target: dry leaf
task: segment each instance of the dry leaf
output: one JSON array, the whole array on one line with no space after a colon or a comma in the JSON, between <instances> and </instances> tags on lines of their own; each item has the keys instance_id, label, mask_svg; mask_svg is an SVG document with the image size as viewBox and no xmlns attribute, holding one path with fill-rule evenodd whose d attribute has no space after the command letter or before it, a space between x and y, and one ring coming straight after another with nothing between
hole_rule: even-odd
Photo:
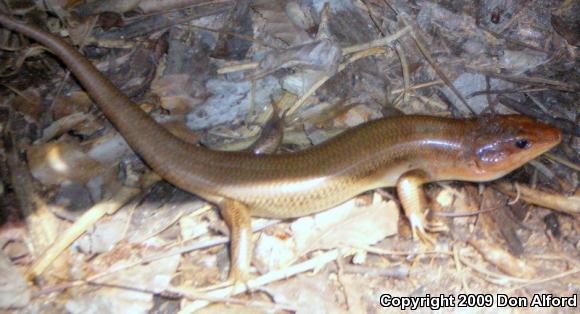
<instances>
[{"instance_id":1,"label":"dry leaf","mask_svg":"<svg viewBox=\"0 0 580 314\"><path fill-rule=\"evenodd\" d=\"M307 32L299 28L289 17L286 12L286 1L274 0L276 1L266 0L256 1L251 7L257 14L253 14L254 23L259 28L256 32L262 40L272 46L280 48L284 48L301 44L310 41L311 39Z\"/></svg>"},{"instance_id":2,"label":"dry leaf","mask_svg":"<svg viewBox=\"0 0 580 314\"><path fill-rule=\"evenodd\" d=\"M205 99L193 97L189 91L203 90L203 87L191 86L197 83L192 80L190 74L172 74L168 75L165 75L153 81L151 88L152 92L160 97L162 107L174 114L182 114L188 112L204 101Z\"/></svg>"},{"instance_id":3,"label":"dry leaf","mask_svg":"<svg viewBox=\"0 0 580 314\"><path fill-rule=\"evenodd\" d=\"M37 89L35 88L29 88L23 91L17 91L17 96L12 103L12 107L16 109L17 111L22 113L34 121L38 121L40 115L41 109L41 98Z\"/></svg>"},{"instance_id":4,"label":"dry leaf","mask_svg":"<svg viewBox=\"0 0 580 314\"><path fill-rule=\"evenodd\" d=\"M277 97L281 90L278 80L270 76L256 82L255 89L255 93L252 92L252 83L247 81L239 82L234 82L216 79L212 79L207 82L207 87L208 91L212 96L207 99L203 104L195 108L192 112L187 115L187 126L193 130L206 128L233 121L237 117L245 116L251 104L255 108L268 108L272 99Z\"/></svg>"},{"instance_id":5,"label":"dry leaf","mask_svg":"<svg viewBox=\"0 0 580 314\"><path fill-rule=\"evenodd\" d=\"M337 301L337 294L339 290L331 284L332 282L328 277L327 273L322 272L313 276L309 275L308 276L302 275L293 278L283 282L274 284L264 288L274 299L276 303L289 304L295 307L295 313L306 313L310 314L321 313L346 313L345 309L343 309Z\"/></svg>"},{"instance_id":6,"label":"dry leaf","mask_svg":"<svg viewBox=\"0 0 580 314\"><path fill-rule=\"evenodd\" d=\"M92 105L92 101L86 92L82 91L76 91L65 94L61 94L56 97L53 102L53 118L57 120L76 113L88 113Z\"/></svg>"},{"instance_id":7,"label":"dry leaf","mask_svg":"<svg viewBox=\"0 0 580 314\"><path fill-rule=\"evenodd\" d=\"M32 146L27 152L28 163L33 176L45 185L56 185L68 180L85 183L97 176L101 175L105 169L101 164L93 159L84 152L78 143L66 142L54 142L45 144Z\"/></svg>"},{"instance_id":8,"label":"dry leaf","mask_svg":"<svg viewBox=\"0 0 580 314\"><path fill-rule=\"evenodd\" d=\"M342 56L342 51L340 46L332 40L326 39L319 40L303 44L281 51L272 51L266 54L264 58L260 61L259 65L252 77L262 77L268 74L284 68L299 67L299 68L323 71L328 76L333 76L337 71L340 60Z\"/></svg>"},{"instance_id":9,"label":"dry leaf","mask_svg":"<svg viewBox=\"0 0 580 314\"><path fill-rule=\"evenodd\" d=\"M288 266L291 263L298 258L296 250L296 245L293 238L285 236L262 234L256 244L253 256L253 262L261 273L266 273L270 270L277 269L281 269Z\"/></svg>"},{"instance_id":10,"label":"dry leaf","mask_svg":"<svg viewBox=\"0 0 580 314\"><path fill-rule=\"evenodd\" d=\"M72 297L66 304L66 309L72 313L147 313L154 305L152 293L138 291L136 290L111 288L102 288L91 293L84 294L77 297ZM134 266L124 270L112 273L113 274L97 281L103 284L125 286L159 293L168 287L173 277L179 263L180 255L175 255L142 265ZM108 268L112 269L133 263L135 261L123 260L119 260Z\"/></svg>"},{"instance_id":11,"label":"dry leaf","mask_svg":"<svg viewBox=\"0 0 580 314\"><path fill-rule=\"evenodd\" d=\"M327 249L339 247L362 247L374 244L388 236L396 234L399 215L399 211L395 202L374 202L368 206L356 207L356 199L353 199L335 208L313 216L303 217L294 222L291 227L296 241L297 251L303 253L319 249Z\"/></svg>"},{"instance_id":12,"label":"dry leaf","mask_svg":"<svg viewBox=\"0 0 580 314\"><path fill-rule=\"evenodd\" d=\"M374 244L386 237L397 233L397 225L399 214L398 206L393 202L376 201L372 204L363 206L356 206L356 198L337 207L312 216L300 218L291 225L293 236L288 238L264 235L257 241L255 253L255 263L261 271L265 272L273 268L281 268L288 265L308 252L320 249L329 249L339 247L362 247Z\"/></svg>"},{"instance_id":13,"label":"dry leaf","mask_svg":"<svg viewBox=\"0 0 580 314\"><path fill-rule=\"evenodd\" d=\"M0 251L0 309L16 308L26 306L30 299L30 290L24 278L17 268L13 266L9 259Z\"/></svg>"}]
</instances>

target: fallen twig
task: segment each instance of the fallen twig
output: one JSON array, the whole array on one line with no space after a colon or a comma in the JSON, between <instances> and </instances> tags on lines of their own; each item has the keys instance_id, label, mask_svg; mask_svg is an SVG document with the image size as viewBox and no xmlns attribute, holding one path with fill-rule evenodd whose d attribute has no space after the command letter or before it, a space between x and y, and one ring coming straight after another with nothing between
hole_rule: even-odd
<instances>
[{"instance_id":1,"label":"fallen twig","mask_svg":"<svg viewBox=\"0 0 580 314\"><path fill-rule=\"evenodd\" d=\"M580 214L580 197L575 195L571 196L566 196L553 192L546 192L536 189L534 189L522 184L518 184L519 198L520 198L529 203L537 205L570 214ZM515 197L517 193L512 184L504 181L493 184L493 187L499 191L512 197Z\"/></svg>"},{"instance_id":2,"label":"fallen twig","mask_svg":"<svg viewBox=\"0 0 580 314\"><path fill-rule=\"evenodd\" d=\"M123 206L128 201L139 193L141 189L130 187L124 187L111 199L100 203L94 206L86 212L58 238L49 246L27 271L26 276L30 279L42 274L51 263L69 246L89 228L99 220L106 214L111 214ZM145 188L160 180L157 175L150 173L145 179L143 185Z\"/></svg>"}]
</instances>

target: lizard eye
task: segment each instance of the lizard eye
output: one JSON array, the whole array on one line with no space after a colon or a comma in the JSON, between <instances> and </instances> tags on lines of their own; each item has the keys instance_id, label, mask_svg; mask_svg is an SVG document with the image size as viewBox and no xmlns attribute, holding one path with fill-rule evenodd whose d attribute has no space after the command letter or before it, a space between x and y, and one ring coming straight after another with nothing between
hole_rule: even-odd
<instances>
[{"instance_id":1,"label":"lizard eye","mask_svg":"<svg viewBox=\"0 0 580 314\"><path fill-rule=\"evenodd\" d=\"M519 139L515 142L515 146L521 149L525 149L525 148L529 147L529 141L526 139Z\"/></svg>"}]
</instances>

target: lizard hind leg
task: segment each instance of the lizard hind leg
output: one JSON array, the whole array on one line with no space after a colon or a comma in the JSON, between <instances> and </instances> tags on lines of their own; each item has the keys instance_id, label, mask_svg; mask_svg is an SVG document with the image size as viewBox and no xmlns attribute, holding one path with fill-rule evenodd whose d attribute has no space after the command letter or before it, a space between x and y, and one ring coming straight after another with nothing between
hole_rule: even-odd
<instances>
[{"instance_id":1,"label":"lizard hind leg","mask_svg":"<svg viewBox=\"0 0 580 314\"><path fill-rule=\"evenodd\" d=\"M230 231L230 268L228 282L233 283L246 283L249 279L249 271L252 247L252 235L250 209L245 204L231 199L224 199L218 204L220 211L222 217L228 226Z\"/></svg>"}]
</instances>

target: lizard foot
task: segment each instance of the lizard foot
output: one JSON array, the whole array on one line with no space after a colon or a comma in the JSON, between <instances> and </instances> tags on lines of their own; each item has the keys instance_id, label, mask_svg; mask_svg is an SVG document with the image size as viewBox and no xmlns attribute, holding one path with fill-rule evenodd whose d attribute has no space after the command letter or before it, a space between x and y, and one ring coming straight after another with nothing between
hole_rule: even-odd
<instances>
[{"instance_id":1,"label":"lizard foot","mask_svg":"<svg viewBox=\"0 0 580 314\"><path fill-rule=\"evenodd\" d=\"M420 240L424 244L430 246L434 246L436 242L434 238L430 235L426 231L428 224L425 223L425 215L421 214L412 213L412 214L408 216L411 225L413 240Z\"/></svg>"}]
</instances>

